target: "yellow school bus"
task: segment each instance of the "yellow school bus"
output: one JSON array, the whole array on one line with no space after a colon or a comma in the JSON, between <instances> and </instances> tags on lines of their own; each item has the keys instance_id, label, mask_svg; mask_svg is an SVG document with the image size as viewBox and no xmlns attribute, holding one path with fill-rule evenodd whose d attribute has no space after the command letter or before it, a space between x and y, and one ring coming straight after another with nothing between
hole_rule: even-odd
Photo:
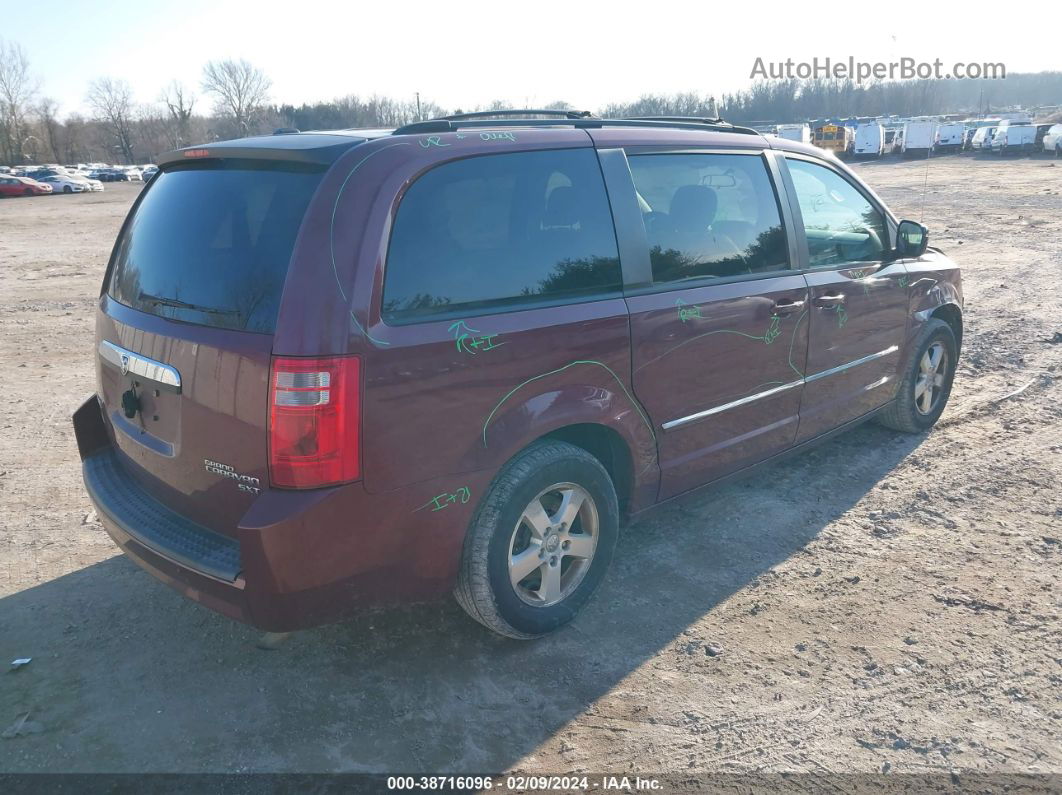
<instances>
[{"instance_id":1,"label":"yellow school bus","mask_svg":"<svg viewBox=\"0 0 1062 795\"><path fill-rule=\"evenodd\" d=\"M812 142L816 146L833 152L840 157L850 150L854 142L854 132L852 128L844 126L829 124L825 124L814 128Z\"/></svg>"}]
</instances>

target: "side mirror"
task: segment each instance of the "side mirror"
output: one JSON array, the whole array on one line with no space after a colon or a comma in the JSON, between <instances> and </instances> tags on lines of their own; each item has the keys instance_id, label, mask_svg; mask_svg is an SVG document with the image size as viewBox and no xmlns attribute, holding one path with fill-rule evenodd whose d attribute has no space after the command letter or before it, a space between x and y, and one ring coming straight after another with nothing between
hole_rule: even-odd
<instances>
[{"instance_id":1,"label":"side mirror","mask_svg":"<svg viewBox=\"0 0 1062 795\"><path fill-rule=\"evenodd\" d=\"M898 224L896 255L900 258L919 258L925 253L928 243L928 229L920 223L908 220L903 220Z\"/></svg>"}]
</instances>

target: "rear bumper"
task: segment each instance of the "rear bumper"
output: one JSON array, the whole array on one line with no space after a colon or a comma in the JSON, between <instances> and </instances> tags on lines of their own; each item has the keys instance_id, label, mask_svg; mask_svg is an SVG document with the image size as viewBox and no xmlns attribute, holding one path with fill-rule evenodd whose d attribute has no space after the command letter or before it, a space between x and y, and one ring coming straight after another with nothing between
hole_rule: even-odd
<instances>
[{"instance_id":1,"label":"rear bumper","mask_svg":"<svg viewBox=\"0 0 1062 795\"><path fill-rule=\"evenodd\" d=\"M239 542L189 521L155 500L131 480L123 469L116 452L112 449L104 449L83 460L83 476L86 488L101 517L106 517L107 525L120 531L131 540L178 565L197 573L228 583L236 583L242 569Z\"/></svg>"},{"instance_id":2,"label":"rear bumper","mask_svg":"<svg viewBox=\"0 0 1062 795\"><path fill-rule=\"evenodd\" d=\"M381 494L368 494L360 483L313 491L264 490L231 534L222 534L186 519L153 497L129 472L124 456L114 446L95 395L73 414L86 488L104 528L124 553L145 570L183 595L229 617L269 631L290 631L331 623L360 608L374 605L432 599L447 595L453 586L464 538L476 501L446 503L445 510L420 510L437 495L459 488L453 483L432 481ZM478 496L489 483L489 472L463 476L461 484Z\"/></svg>"}]
</instances>

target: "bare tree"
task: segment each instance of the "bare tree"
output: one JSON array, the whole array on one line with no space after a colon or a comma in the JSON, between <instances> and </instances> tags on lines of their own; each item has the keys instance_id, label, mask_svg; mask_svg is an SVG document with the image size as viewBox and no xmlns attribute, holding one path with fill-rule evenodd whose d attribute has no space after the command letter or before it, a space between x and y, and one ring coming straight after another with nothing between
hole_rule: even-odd
<instances>
[{"instance_id":1,"label":"bare tree","mask_svg":"<svg viewBox=\"0 0 1062 795\"><path fill-rule=\"evenodd\" d=\"M30 70L29 62L19 43L0 41L0 157L15 165L24 162L23 144L28 134L27 125L27 116L38 86Z\"/></svg>"},{"instance_id":2,"label":"bare tree","mask_svg":"<svg viewBox=\"0 0 1062 795\"><path fill-rule=\"evenodd\" d=\"M76 112L68 115L63 126L64 156L59 158L60 162L76 162L89 160L88 132L92 123Z\"/></svg>"},{"instance_id":3,"label":"bare tree","mask_svg":"<svg viewBox=\"0 0 1062 795\"><path fill-rule=\"evenodd\" d=\"M36 115L39 121L40 133L52 156L56 162L64 162L63 139L63 126L58 119L58 104L52 98L44 98L36 105Z\"/></svg>"},{"instance_id":4,"label":"bare tree","mask_svg":"<svg viewBox=\"0 0 1062 795\"><path fill-rule=\"evenodd\" d=\"M272 82L264 72L244 59L236 60L227 59L220 61L212 61L207 63L203 71L202 88L215 97L218 112L232 117L239 134L245 135L250 131L256 114L267 100Z\"/></svg>"},{"instance_id":5,"label":"bare tree","mask_svg":"<svg viewBox=\"0 0 1062 795\"><path fill-rule=\"evenodd\" d=\"M170 83L162 93L161 100L166 106L168 113L168 123L166 131L169 145L175 149L190 143L189 130L195 104L195 95L182 84L175 80Z\"/></svg>"},{"instance_id":6,"label":"bare tree","mask_svg":"<svg viewBox=\"0 0 1062 795\"><path fill-rule=\"evenodd\" d=\"M129 164L135 162L132 144L133 119L134 111L132 90L127 82L104 77L94 80L90 85L86 100L95 113L99 121L103 123L113 138L115 148L119 149Z\"/></svg>"}]
</instances>

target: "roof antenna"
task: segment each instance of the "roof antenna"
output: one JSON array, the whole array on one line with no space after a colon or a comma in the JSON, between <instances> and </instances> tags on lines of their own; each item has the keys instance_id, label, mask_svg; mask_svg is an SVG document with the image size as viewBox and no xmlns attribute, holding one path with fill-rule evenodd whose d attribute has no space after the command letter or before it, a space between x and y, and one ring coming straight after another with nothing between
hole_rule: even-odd
<instances>
[{"instance_id":1,"label":"roof antenna","mask_svg":"<svg viewBox=\"0 0 1062 795\"><path fill-rule=\"evenodd\" d=\"M930 157L932 150L932 146L926 156L926 164L923 189L921 201L920 216L919 223L922 224L924 217L924 212L926 192L928 180L929 164Z\"/></svg>"}]
</instances>

